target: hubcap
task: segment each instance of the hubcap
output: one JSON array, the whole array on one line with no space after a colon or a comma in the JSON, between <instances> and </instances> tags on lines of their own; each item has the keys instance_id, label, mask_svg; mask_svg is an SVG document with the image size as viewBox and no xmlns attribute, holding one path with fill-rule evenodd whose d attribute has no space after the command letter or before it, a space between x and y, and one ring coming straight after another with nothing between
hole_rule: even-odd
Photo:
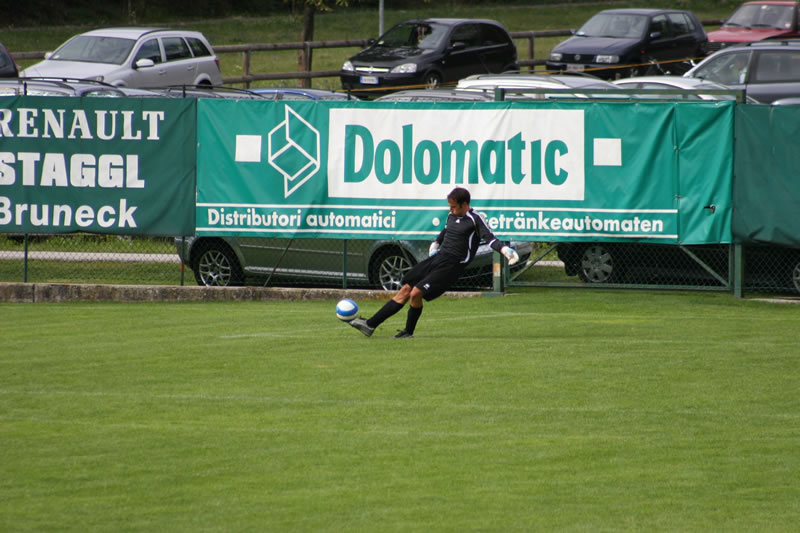
<instances>
[{"instance_id":1,"label":"hubcap","mask_svg":"<svg viewBox=\"0 0 800 533\"><path fill-rule=\"evenodd\" d=\"M209 286L227 286L231 283L232 271L231 265L227 257L221 252L217 250L211 250L203 254L198 265L199 275L204 285Z\"/></svg>"}]
</instances>

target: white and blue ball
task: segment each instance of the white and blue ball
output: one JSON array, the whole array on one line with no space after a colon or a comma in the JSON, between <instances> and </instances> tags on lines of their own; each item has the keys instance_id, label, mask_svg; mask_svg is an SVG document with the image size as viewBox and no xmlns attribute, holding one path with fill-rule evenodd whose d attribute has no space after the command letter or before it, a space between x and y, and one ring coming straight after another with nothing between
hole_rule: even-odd
<instances>
[{"instance_id":1,"label":"white and blue ball","mask_svg":"<svg viewBox=\"0 0 800 533\"><path fill-rule=\"evenodd\" d=\"M356 318L358 311L358 306L354 300L346 298L339 301L336 306L336 315L340 320L348 322Z\"/></svg>"}]
</instances>

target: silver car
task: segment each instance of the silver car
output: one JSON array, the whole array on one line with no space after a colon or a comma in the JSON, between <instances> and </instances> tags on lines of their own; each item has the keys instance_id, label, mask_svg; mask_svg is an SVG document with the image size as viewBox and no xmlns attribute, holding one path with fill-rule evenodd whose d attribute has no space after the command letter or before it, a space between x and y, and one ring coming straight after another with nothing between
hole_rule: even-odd
<instances>
[{"instance_id":1,"label":"silver car","mask_svg":"<svg viewBox=\"0 0 800 533\"><path fill-rule=\"evenodd\" d=\"M183 263L190 267L198 284L206 286L222 286L241 285L248 281L257 281L264 285L289 285L306 284L342 286L345 271L347 286L375 287L391 291L400 289L402 276L415 264L428 257L429 241L410 240L322 239L294 239L257 237L243 238L221 237L195 237L187 239L176 238L176 247ZM461 287L490 286L492 273L493 252L488 245L482 245L473 261L457 285ZM532 249L532 242L511 242L522 259L511 270L523 269Z\"/></svg>"},{"instance_id":2,"label":"silver car","mask_svg":"<svg viewBox=\"0 0 800 533\"><path fill-rule=\"evenodd\" d=\"M201 33L193 31L132 27L121 27L94 30L73 37L54 51L45 55L45 60L24 70L19 76L30 78L79 78L90 79L120 86L144 88L174 85L218 85L222 83L219 62L206 38Z\"/></svg>"}]
</instances>

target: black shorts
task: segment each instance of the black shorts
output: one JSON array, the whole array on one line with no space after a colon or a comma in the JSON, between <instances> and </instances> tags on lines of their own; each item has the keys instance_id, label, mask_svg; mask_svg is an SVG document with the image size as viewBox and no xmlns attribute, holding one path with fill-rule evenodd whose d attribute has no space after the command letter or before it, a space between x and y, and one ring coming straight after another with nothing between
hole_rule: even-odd
<instances>
[{"instance_id":1,"label":"black shorts","mask_svg":"<svg viewBox=\"0 0 800 533\"><path fill-rule=\"evenodd\" d=\"M429 301L441 296L463 273L465 265L442 254L437 254L413 266L402 279L402 285L408 284L419 289L423 292L423 299Z\"/></svg>"}]
</instances>

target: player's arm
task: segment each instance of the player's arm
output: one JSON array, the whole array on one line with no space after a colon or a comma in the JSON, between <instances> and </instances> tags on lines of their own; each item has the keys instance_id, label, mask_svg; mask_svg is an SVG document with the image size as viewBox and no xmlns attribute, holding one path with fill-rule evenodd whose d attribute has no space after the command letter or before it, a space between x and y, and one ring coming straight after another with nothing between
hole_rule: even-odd
<instances>
[{"instance_id":1,"label":"player's arm","mask_svg":"<svg viewBox=\"0 0 800 533\"><path fill-rule=\"evenodd\" d=\"M477 226L481 241L485 242L494 250L501 253L508 261L509 265L515 265L519 260L519 254L512 248L503 244L500 240L495 237L481 216L477 216Z\"/></svg>"},{"instance_id":2,"label":"player's arm","mask_svg":"<svg viewBox=\"0 0 800 533\"><path fill-rule=\"evenodd\" d=\"M446 231L446 226L431 244L429 248L429 256L432 256L438 253L440 247L444 240L444 236Z\"/></svg>"}]
</instances>

